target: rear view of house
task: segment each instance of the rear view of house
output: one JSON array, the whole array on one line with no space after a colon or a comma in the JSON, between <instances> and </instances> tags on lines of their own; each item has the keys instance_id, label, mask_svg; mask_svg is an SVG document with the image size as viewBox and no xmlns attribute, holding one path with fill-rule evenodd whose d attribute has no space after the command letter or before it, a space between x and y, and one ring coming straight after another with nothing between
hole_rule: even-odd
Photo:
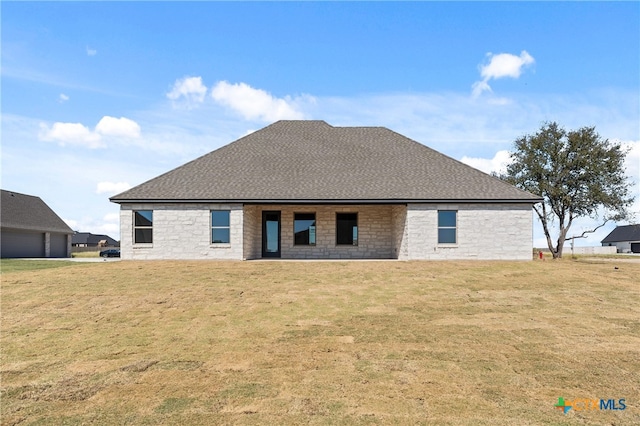
<instances>
[{"instance_id":1,"label":"rear view of house","mask_svg":"<svg viewBox=\"0 0 640 426\"><path fill-rule=\"evenodd\" d=\"M279 121L110 199L121 206L121 250L123 259L257 259L261 258L358 259L509 259L530 260L532 247L532 205L541 199L388 129L380 127L334 127L322 121Z\"/></svg>"},{"instance_id":2,"label":"rear view of house","mask_svg":"<svg viewBox=\"0 0 640 426\"><path fill-rule=\"evenodd\" d=\"M39 197L1 190L0 239L1 243L0 254L1 258L10 258L71 257L71 241L72 229Z\"/></svg>"}]
</instances>

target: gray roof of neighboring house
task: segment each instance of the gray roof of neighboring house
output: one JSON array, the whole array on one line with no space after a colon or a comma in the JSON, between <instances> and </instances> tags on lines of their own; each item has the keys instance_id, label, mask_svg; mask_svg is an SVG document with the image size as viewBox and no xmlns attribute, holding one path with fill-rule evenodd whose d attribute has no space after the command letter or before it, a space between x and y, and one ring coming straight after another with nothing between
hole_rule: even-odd
<instances>
[{"instance_id":1,"label":"gray roof of neighboring house","mask_svg":"<svg viewBox=\"0 0 640 426\"><path fill-rule=\"evenodd\" d=\"M87 232L75 232L72 236L72 244L78 244L97 245L104 240L108 245L113 246L117 246L120 244L115 240L107 235L101 234L94 234Z\"/></svg>"},{"instance_id":2,"label":"gray roof of neighboring house","mask_svg":"<svg viewBox=\"0 0 640 426\"><path fill-rule=\"evenodd\" d=\"M5 190L1 190L0 207L0 225L4 228L8 228L41 232L49 232L70 234L74 232L43 200L38 197Z\"/></svg>"},{"instance_id":3,"label":"gray roof of neighboring house","mask_svg":"<svg viewBox=\"0 0 640 426\"><path fill-rule=\"evenodd\" d=\"M279 121L275 123L111 198L112 202L166 201L298 202L303 203L326 202L387 202L442 201L537 202L541 199L388 129L381 127L334 127L323 121Z\"/></svg>"},{"instance_id":4,"label":"gray roof of neighboring house","mask_svg":"<svg viewBox=\"0 0 640 426\"><path fill-rule=\"evenodd\" d=\"M624 242L627 241L640 241L640 224L635 224L633 225L619 226L617 227L600 242L602 243Z\"/></svg>"}]
</instances>

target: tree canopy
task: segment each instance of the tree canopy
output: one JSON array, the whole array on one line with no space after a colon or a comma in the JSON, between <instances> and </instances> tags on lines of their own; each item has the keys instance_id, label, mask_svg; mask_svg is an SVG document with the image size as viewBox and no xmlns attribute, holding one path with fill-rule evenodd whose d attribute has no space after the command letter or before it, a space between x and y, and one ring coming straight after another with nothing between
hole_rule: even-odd
<instances>
[{"instance_id":1,"label":"tree canopy","mask_svg":"<svg viewBox=\"0 0 640 426\"><path fill-rule=\"evenodd\" d=\"M555 258L562 257L563 246L569 229L577 217L589 217L602 220L602 226L610 220L622 220L629 216L628 210L634 199L630 194L632 184L625 174L624 162L627 152L620 143L604 139L596 132L595 127L583 127L577 130L567 131L555 122L544 123L535 134L522 136L514 142L514 150L510 154L511 161L505 174L499 176L504 180L520 188L542 197L544 201L533 207L542 224L549 248ZM556 221L559 229L555 246L551 234L551 229Z\"/></svg>"}]
</instances>

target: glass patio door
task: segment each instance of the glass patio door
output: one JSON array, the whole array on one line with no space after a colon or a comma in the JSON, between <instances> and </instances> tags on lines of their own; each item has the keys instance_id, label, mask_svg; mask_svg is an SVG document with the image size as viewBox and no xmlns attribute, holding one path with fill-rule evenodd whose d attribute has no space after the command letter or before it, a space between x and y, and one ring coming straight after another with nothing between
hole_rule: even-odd
<instances>
[{"instance_id":1,"label":"glass patio door","mask_svg":"<svg viewBox=\"0 0 640 426\"><path fill-rule=\"evenodd\" d=\"M280 219L281 211L262 211L262 258L269 257L279 258L281 255L280 250L281 234L280 230L281 226Z\"/></svg>"}]
</instances>

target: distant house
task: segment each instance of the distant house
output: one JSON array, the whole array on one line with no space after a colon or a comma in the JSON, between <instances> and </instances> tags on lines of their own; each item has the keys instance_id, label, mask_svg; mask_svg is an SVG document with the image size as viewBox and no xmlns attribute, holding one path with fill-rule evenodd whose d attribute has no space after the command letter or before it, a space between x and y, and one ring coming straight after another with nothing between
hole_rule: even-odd
<instances>
[{"instance_id":1,"label":"distant house","mask_svg":"<svg viewBox=\"0 0 640 426\"><path fill-rule=\"evenodd\" d=\"M532 205L541 201L540 197L524 191L383 127L334 127L323 121L279 121L112 198L112 202L120 204L121 250L123 259L258 259L262 258L355 259L498 259L531 260L532 244Z\"/></svg>"},{"instance_id":2,"label":"distant house","mask_svg":"<svg viewBox=\"0 0 640 426\"><path fill-rule=\"evenodd\" d=\"M0 258L24 258L57 257L61 258L70 257L72 229L39 197L8 191L2 189L0 203Z\"/></svg>"},{"instance_id":3,"label":"distant house","mask_svg":"<svg viewBox=\"0 0 640 426\"><path fill-rule=\"evenodd\" d=\"M115 240L107 235L99 234L94 234L87 232L74 232L72 239L72 247L119 247L119 242Z\"/></svg>"},{"instance_id":4,"label":"distant house","mask_svg":"<svg viewBox=\"0 0 640 426\"><path fill-rule=\"evenodd\" d=\"M633 224L635 225L618 226L608 235L601 241L603 246L616 246L618 253L640 253L640 224Z\"/></svg>"}]
</instances>

